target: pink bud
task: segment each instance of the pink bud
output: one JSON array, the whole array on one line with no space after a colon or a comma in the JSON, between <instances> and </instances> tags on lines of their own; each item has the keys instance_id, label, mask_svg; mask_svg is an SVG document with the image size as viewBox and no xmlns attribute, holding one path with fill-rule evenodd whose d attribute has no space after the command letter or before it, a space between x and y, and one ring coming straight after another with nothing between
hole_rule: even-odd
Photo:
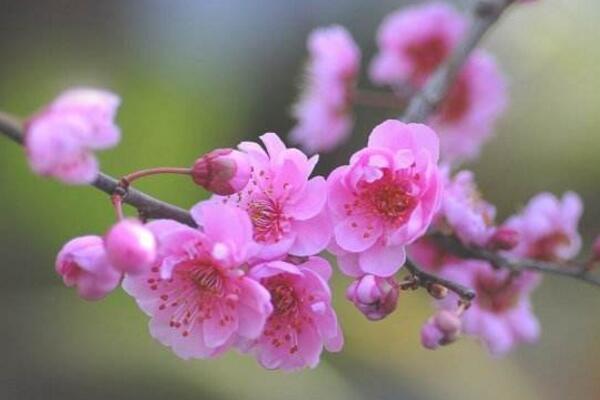
<instances>
[{"instance_id":1,"label":"pink bud","mask_svg":"<svg viewBox=\"0 0 600 400\"><path fill-rule=\"evenodd\" d=\"M192 178L195 183L216 194L221 195L230 195L238 192L246 186L251 176L251 168L245 154L239 151L231 149L216 149L204 155L197 160L192 168Z\"/></svg>"},{"instance_id":2,"label":"pink bud","mask_svg":"<svg viewBox=\"0 0 600 400\"><path fill-rule=\"evenodd\" d=\"M118 286L121 278L121 273L112 267L108 261L103 245L102 237L97 236L82 236L74 239L65 244L57 256L55 268L57 273L62 277L65 285L69 287L77 287L78 294L83 298L87 300L98 300L104 297Z\"/></svg>"},{"instance_id":3,"label":"pink bud","mask_svg":"<svg viewBox=\"0 0 600 400\"><path fill-rule=\"evenodd\" d=\"M444 310L440 310L433 316L429 318L423 326L421 332L421 342L424 347L430 349L435 349L440 346L449 344L455 341L460 335L462 323L458 315L450 311Z\"/></svg>"},{"instance_id":4,"label":"pink bud","mask_svg":"<svg viewBox=\"0 0 600 400\"><path fill-rule=\"evenodd\" d=\"M487 247L492 250L506 250L506 251L514 249L518 245L519 241L519 234L516 230L509 228L501 227L496 230L487 243Z\"/></svg>"},{"instance_id":5,"label":"pink bud","mask_svg":"<svg viewBox=\"0 0 600 400\"><path fill-rule=\"evenodd\" d=\"M133 219L125 219L115 224L105 236L104 243L109 261L118 269L125 273L134 274L138 274L149 268L156 258L156 240L152 232L145 227L141 222Z\"/></svg>"},{"instance_id":6,"label":"pink bud","mask_svg":"<svg viewBox=\"0 0 600 400\"><path fill-rule=\"evenodd\" d=\"M372 275L366 275L356 280L347 288L346 297L370 320L376 321L384 318L396 309L399 292L394 278L383 278Z\"/></svg>"},{"instance_id":7,"label":"pink bud","mask_svg":"<svg viewBox=\"0 0 600 400\"><path fill-rule=\"evenodd\" d=\"M421 330L421 344L426 348L432 350L436 349L439 347L444 335L433 322L431 317L423 326Z\"/></svg>"}]
</instances>

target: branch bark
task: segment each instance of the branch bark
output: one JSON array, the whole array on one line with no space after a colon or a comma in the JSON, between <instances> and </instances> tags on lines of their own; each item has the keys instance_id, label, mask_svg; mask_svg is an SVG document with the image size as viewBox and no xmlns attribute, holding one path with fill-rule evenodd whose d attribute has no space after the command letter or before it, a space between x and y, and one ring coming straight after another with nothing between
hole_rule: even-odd
<instances>
[{"instance_id":1,"label":"branch bark","mask_svg":"<svg viewBox=\"0 0 600 400\"><path fill-rule=\"evenodd\" d=\"M100 190L109 195L119 193L123 195L123 202L135 207L142 216L155 219L160 218L172 219L191 226L196 226L196 225L189 212L181 208L159 200L141 191L131 188L125 190L119 186L119 180L107 174L100 172L96 179L90 185ZM5 113L0 113L0 132L20 145L24 145L24 136L22 126L18 119Z\"/></svg>"},{"instance_id":2,"label":"branch bark","mask_svg":"<svg viewBox=\"0 0 600 400\"><path fill-rule=\"evenodd\" d=\"M434 72L420 92L411 100L404 114L400 119L405 122L424 122L435 110L445 97L461 68L470 54L490 28L515 0L480 0L475 2L471 15L471 21L469 29L465 37L457 46L447 60Z\"/></svg>"}]
</instances>

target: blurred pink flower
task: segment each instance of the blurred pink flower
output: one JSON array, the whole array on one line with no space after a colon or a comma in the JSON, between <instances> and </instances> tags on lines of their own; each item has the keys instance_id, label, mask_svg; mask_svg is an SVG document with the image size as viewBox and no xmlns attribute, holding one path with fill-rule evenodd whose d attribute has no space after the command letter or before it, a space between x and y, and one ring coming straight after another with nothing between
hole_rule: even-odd
<instances>
[{"instance_id":1,"label":"blurred pink flower","mask_svg":"<svg viewBox=\"0 0 600 400\"><path fill-rule=\"evenodd\" d=\"M474 179L474 174L470 171L465 170L458 172L453 178L448 178L445 184L443 197L439 215L439 223L446 227L451 228L454 233L463 243L468 245L473 244L483 246L489 239L495 230L494 222L496 211L494 206L484 200L479 192Z\"/></svg>"},{"instance_id":2,"label":"blurred pink flower","mask_svg":"<svg viewBox=\"0 0 600 400\"><path fill-rule=\"evenodd\" d=\"M333 352L340 351L343 345L343 337L331 304L331 293L327 282L331 275L331 268L327 260L317 257L312 257L306 262L297 266L280 260L257 265L251 269L250 275L268 289L271 295L273 311L267 322L262 336L255 341L247 341L241 345L242 349L255 355L260 364L267 369L295 370L307 367L313 368L318 364L323 348Z\"/></svg>"},{"instance_id":3,"label":"blurred pink flower","mask_svg":"<svg viewBox=\"0 0 600 400\"><path fill-rule=\"evenodd\" d=\"M118 222L114 225L105 236L104 243L108 258L114 267L125 273L134 274L141 273L150 268L155 261L156 253L156 241L152 232L143 225L140 221L133 219L126 219Z\"/></svg>"},{"instance_id":4,"label":"blurred pink flower","mask_svg":"<svg viewBox=\"0 0 600 400\"><path fill-rule=\"evenodd\" d=\"M583 209L582 201L576 193L568 192L560 199L549 193L541 193L532 198L521 212L507 220L504 226L513 229L519 233L519 243L510 253L518 256L538 259L546 261L561 261L568 260L576 256L581 247L581 239L577 228Z\"/></svg>"},{"instance_id":5,"label":"blurred pink flower","mask_svg":"<svg viewBox=\"0 0 600 400\"><path fill-rule=\"evenodd\" d=\"M146 226L153 231L159 242L159 255L155 266L138 275L127 275L123 283L124 289L135 298L140 308L151 316L150 331L153 337L173 350L180 357L185 359L216 357L228 349L240 338L256 338L261 334L266 320L272 310L268 291L254 280L246 276L242 268L254 250L252 239L252 226L246 213L234 207L205 202L200 205L194 217L203 230L194 229L173 221L159 220L150 223Z\"/></svg>"},{"instance_id":6,"label":"blurred pink flower","mask_svg":"<svg viewBox=\"0 0 600 400\"><path fill-rule=\"evenodd\" d=\"M459 41L465 30L466 23L464 17L447 4L442 2L434 2L427 4L404 8L386 17L379 29L377 36L377 43L380 51L375 57L370 67L370 77L375 83L396 86L409 83L417 87L421 86L435 69L444 61Z\"/></svg>"},{"instance_id":7,"label":"blurred pink flower","mask_svg":"<svg viewBox=\"0 0 600 400\"><path fill-rule=\"evenodd\" d=\"M390 314L396 309L399 293L398 284L393 277L387 278L382 278L372 275L365 275L360 278L353 281L346 291L346 296L367 319L374 321L383 319Z\"/></svg>"},{"instance_id":8,"label":"blurred pink flower","mask_svg":"<svg viewBox=\"0 0 600 400\"><path fill-rule=\"evenodd\" d=\"M343 272L352 276L360 276L366 273L385 277L393 275L405 262L405 245L409 244L424 234L439 206L442 184L437 164L438 156L438 139L436 133L423 124L407 124L394 120L388 120L375 128L369 137L368 146L353 155L349 165L338 167L328 177L328 202L334 224L334 241L329 249L336 255Z\"/></svg>"},{"instance_id":9,"label":"blurred pink flower","mask_svg":"<svg viewBox=\"0 0 600 400\"><path fill-rule=\"evenodd\" d=\"M104 249L102 237L89 235L75 238L65 244L58 254L55 267L56 271L63 279L64 284L69 287L76 286L79 296L87 300L99 300L115 289L119 285L121 278L121 273L112 267L107 258Z\"/></svg>"},{"instance_id":10,"label":"blurred pink flower","mask_svg":"<svg viewBox=\"0 0 600 400\"><path fill-rule=\"evenodd\" d=\"M443 274L445 278L472 288L476 291L476 296L471 305L462 315L462 328L464 333L480 338L493 355L502 355L521 342L533 342L537 340L540 330L537 318L532 312L529 296L540 280L539 275L531 272L526 272L513 276L509 270L495 270L486 261L466 260L445 268ZM453 310L456 306L458 299L454 293L450 293L441 303L444 309Z\"/></svg>"},{"instance_id":11,"label":"blurred pink flower","mask_svg":"<svg viewBox=\"0 0 600 400\"><path fill-rule=\"evenodd\" d=\"M82 184L91 183L98 174L98 163L92 151L116 146L120 138L120 132L114 121L115 116L120 100L116 95L106 91L88 88L78 88L66 91L43 110L29 119L25 129L25 147L30 166L36 174L53 177L69 184Z\"/></svg>"},{"instance_id":12,"label":"blurred pink flower","mask_svg":"<svg viewBox=\"0 0 600 400\"><path fill-rule=\"evenodd\" d=\"M453 162L475 158L479 154L481 146L489 139L496 121L505 110L508 102L506 83L492 56L482 51L476 51L470 57L458 75L456 80L436 114L429 121L432 127L440 136L441 151L442 159L449 162Z\"/></svg>"},{"instance_id":13,"label":"blurred pink flower","mask_svg":"<svg viewBox=\"0 0 600 400\"><path fill-rule=\"evenodd\" d=\"M446 251L436 244L433 239L427 236L423 236L411 244L407 248L408 256L420 267L425 270L431 272L436 273L442 270L446 265L454 263L460 259Z\"/></svg>"},{"instance_id":14,"label":"blurred pink flower","mask_svg":"<svg viewBox=\"0 0 600 400\"><path fill-rule=\"evenodd\" d=\"M313 31L308 40L309 58L305 88L298 103L294 106L293 115L298 121L297 126L290 132L290 137L294 142L298 143L308 152L330 151L342 142L349 134L353 123L350 113L352 92L355 86L360 66L360 50L346 29L340 26L332 26Z\"/></svg>"},{"instance_id":15,"label":"blurred pink flower","mask_svg":"<svg viewBox=\"0 0 600 400\"><path fill-rule=\"evenodd\" d=\"M318 156L314 156L309 159L298 149L288 149L275 133L268 133L261 136L266 152L255 142L242 142L238 148L248 156L251 167L252 175L247 186L238 193L227 197L213 196L213 201L236 206L246 211L253 225L255 241L259 244L260 250L256 257L263 260L275 259L288 253L298 256L306 256L313 255L326 248L331 236L331 225L325 208L326 200L326 182L322 176L309 178L318 160ZM196 208L192 208L192 214L196 214Z\"/></svg>"}]
</instances>

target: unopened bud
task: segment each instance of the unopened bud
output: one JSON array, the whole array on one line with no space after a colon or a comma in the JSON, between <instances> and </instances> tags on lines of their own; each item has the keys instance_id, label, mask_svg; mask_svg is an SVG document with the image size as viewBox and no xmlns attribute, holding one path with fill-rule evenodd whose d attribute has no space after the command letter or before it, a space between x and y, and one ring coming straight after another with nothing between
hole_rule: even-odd
<instances>
[{"instance_id":1,"label":"unopened bud","mask_svg":"<svg viewBox=\"0 0 600 400\"><path fill-rule=\"evenodd\" d=\"M370 320L376 321L384 318L396 309L399 292L396 281L392 278L383 278L372 275L365 275L352 283L348 288L346 292L346 297Z\"/></svg>"},{"instance_id":2,"label":"unopened bud","mask_svg":"<svg viewBox=\"0 0 600 400\"><path fill-rule=\"evenodd\" d=\"M448 289L444 286L440 284L434 283L430 284L427 288L429 294L434 298L438 300L444 299L447 295L448 293Z\"/></svg>"},{"instance_id":3,"label":"unopened bud","mask_svg":"<svg viewBox=\"0 0 600 400\"><path fill-rule=\"evenodd\" d=\"M428 319L421 329L421 342L424 347L428 349L435 349L440 346L447 345L455 341L460 336L462 322L459 317L453 312L445 310L441 310L433 316Z\"/></svg>"},{"instance_id":4,"label":"unopened bud","mask_svg":"<svg viewBox=\"0 0 600 400\"><path fill-rule=\"evenodd\" d=\"M150 268L156 257L157 246L155 238L151 231L144 226L141 222L133 219L125 219L115 224L106 235L104 239L104 245L109 262L117 269L125 273L134 274L138 274Z\"/></svg>"},{"instance_id":5,"label":"unopened bud","mask_svg":"<svg viewBox=\"0 0 600 400\"><path fill-rule=\"evenodd\" d=\"M241 191L247 184L251 176L251 168L246 155L239 151L231 149L216 149L202 156L193 164L191 176L194 182L203 187L209 191L219 195L230 195Z\"/></svg>"},{"instance_id":6,"label":"unopened bud","mask_svg":"<svg viewBox=\"0 0 600 400\"><path fill-rule=\"evenodd\" d=\"M514 249L518 245L519 241L519 234L516 230L504 227L500 227L494 232L487 243L487 247L491 250L503 250L508 251Z\"/></svg>"}]
</instances>

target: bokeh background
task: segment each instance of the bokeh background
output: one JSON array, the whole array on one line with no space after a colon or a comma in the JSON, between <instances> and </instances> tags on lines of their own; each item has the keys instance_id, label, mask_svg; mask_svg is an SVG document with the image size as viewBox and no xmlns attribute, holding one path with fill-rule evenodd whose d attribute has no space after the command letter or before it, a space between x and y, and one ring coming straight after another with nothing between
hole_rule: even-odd
<instances>
[{"instance_id":1,"label":"bokeh background","mask_svg":"<svg viewBox=\"0 0 600 400\"><path fill-rule=\"evenodd\" d=\"M336 304L346 337L346 347L340 354L327 354L318 369L292 374L264 371L252 359L232 353L216 361L181 361L147 334L147 319L128 296L120 292L99 303L86 303L63 286L53 270L54 255L63 243L74 235L105 232L113 215L106 196L89 188L67 188L29 173L21 149L0 137L0 398L5 399L306 399L587 399L600 398L600 291L577 282L549 277L534 295L534 304L544 329L539 345L522 347L504 359L492 359L477 343L468 339L433 353L419 346L419 328L430 312L429 300L421 293L407 294L400 299L398 312L385 321L370 324L342 298L346 279L335 278ZM363 48L365 62L374 54L374 33L384 15L408 2L400 0L331 0L327 1L235 0L128 0L0 0L0 109L25 117L68 86L84 84L108 87L124 98L118 120L124 132L122 146L99 155L105 171L117 175L148 166L190 164L196 156L216 146L229 146L269 130L286 134L292 125L288 109L296 95L307 35L314 27L336 23L346 25ZM497 204L501 219L517 209L535 192L577 190L587 205L581 226L587 245L594 232L600 232L600 118L599 29L600 3L596 0L545 0L514 8L488 36L484 46L495 52L509 79L512 99L510 108L479 161L473 166L485 196ZM179 205L189 206L206 195L180 177L157 177L141 184L141 188ZM325 173L363 144L369 131L385 114L360 111L355 136L340 152L323 157L320 173Z\"/></svg>"}]
</instances>

